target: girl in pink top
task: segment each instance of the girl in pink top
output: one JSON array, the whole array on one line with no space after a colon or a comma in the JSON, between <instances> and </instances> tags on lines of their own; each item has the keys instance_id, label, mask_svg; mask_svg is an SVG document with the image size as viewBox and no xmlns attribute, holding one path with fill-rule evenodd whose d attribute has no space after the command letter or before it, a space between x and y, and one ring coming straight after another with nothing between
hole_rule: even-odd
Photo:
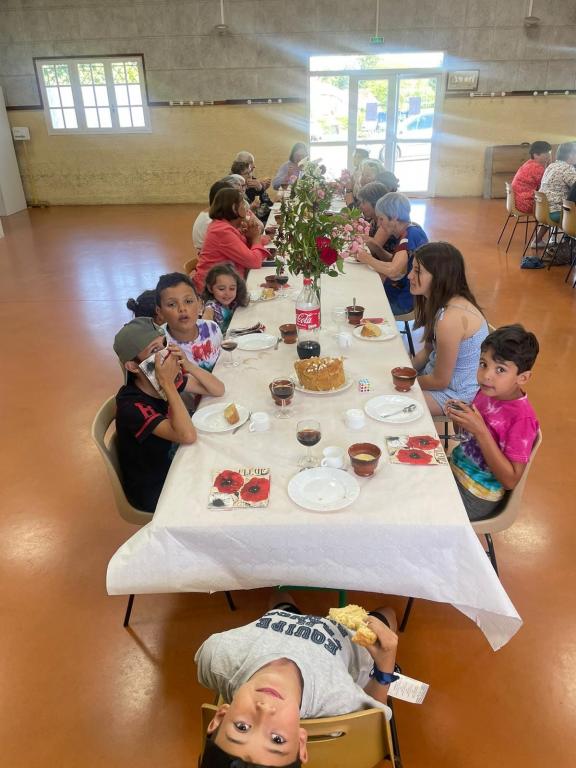
<instances>
[{"instance_id":1,"label":"girl in pink top","mask_svg":"<svg viewBox=\"0 0 576 768\"><path fill-rule=\"evenodd\" d=\"M238 189L221 189L216 195L209 211L209 215L212 221L208 228L194 278L195 287L200 294L204 289L206 276L212 267L220 263L230 263L241 277L245 277L248 269L261 267L262 261L269 255L264 246L260 224L254 217L247 218L250 207Z\"/></svg>"}]
</instances>

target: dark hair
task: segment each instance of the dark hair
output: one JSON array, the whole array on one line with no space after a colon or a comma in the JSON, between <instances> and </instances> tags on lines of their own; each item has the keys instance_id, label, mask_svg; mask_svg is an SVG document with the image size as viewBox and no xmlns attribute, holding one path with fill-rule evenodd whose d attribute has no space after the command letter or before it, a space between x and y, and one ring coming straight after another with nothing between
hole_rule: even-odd
<instances>
[{"instance_id":1,"label":"dark hair","mask_svg":"<svg viewBox=\"0 0 576 768\"><path fill-rule=\"evenodd\" d=\"M234 270L232 266L226 263L222 263L216 265L210 269L206 276L204 291L202 295L203 300L215 299L210 290L219 276L225 275L235 278L237 289L234 306L248 306L250 299L245 280Z\"/></svg>"},{"instance_id":2,"label":"dark hair","mask_svg":"<svg viewBox=\"0 0 576 768\"><path fill-rule=\"evenodd\" d=\"M548 142L544 141L536 141L531 144L529 150L530 157L533 159L536 154L538 155L550 152L552 148Z\"/></svg>"},{"instance_id":3,"label":"dark hair","mask_svg":"<svg viewBox=\"0 0 576 768\"><path fill-rule=\"evenodd\" d=\"M556 155L556 161L565 161L576 149L576 142L567 142L559 145Z\"/></svg>"},{"instance_id":4,"label":"dark hair","mask_svg":"<svg viewBox=\"0 0 576 768\"><path fill-rule=\"evenodd\" d=\"M126 303L127 308L134 313L135 318L140 317L147 317L154 318L156 311L156 290L146 290L139 295L136 299L132 298L129 298Z\"/></svg>"},{"instance_id":5,"label":"dark hair","mask_svg":"<svg viewBox=\"0 0 576 768\"><path fill-rule=\"evenodd\" d=\"M217 193L222 189L233 188L232 183L226 179L222 179L217 181L210 187L209 194L209 205L211 206Z\"/></svg>"},{"instance_id":6,"label":"dark hair","mask_svg":"<svg viewBox=\"0 0 576 768\"><path fill-rule=\"evenodd\" d=\"M304 149L308 153L308 149L306 144L302 142L298 142L293 145L293 146L290 152L289 159L291 162L295 162L294 159L295 153L302 149Z\"/></svg>"},{"instance_id":7,"label":"dark hair","mask_svg":"<svg viewBox=\"0 0 576 768\"><path fill-rule=\"evenodd\" d=\"M240 160L236 160L232 162L230 173L233 174L242 175L249 169L251 164L248 162Z\"/></svg>"},{"instance_id":8,"label":"dark hair","mask_svg":"<svg viewBox=\"0 0 576 768\"><path fill-rule=\"evenodd\" d=\"M413 263L422 265L432 276L433 280L429 299L423 296L415 296L414 302L415 316L414 328L424 327L423 342L428 343L433 343L436 317L439 310L443 307L455 296L460 296L467 300L481 312L480 308L467 283L464 259L460 251L454 246L446 242L434 242L423 245L415 251Z\"/></svg>"},{"instance_id":9,"label":"dark hair","mask_svg":"<svg viewBox=\"0 0 576 768\"><path fill-rule=\"evenodd\" d=\"M267 766L245 761L238 757L229 754L215 743L214 738L216 731L207 736L203 753L199 762L199 768L268 768ZM301 768L302 763L298 755L294 760L287 764L284 768Z\"/></svg>"},{"instance_id":10,"label":"dark hair","mask_svg":"<svg viewBox=\"0 0 576 768\"><path fill-rule=\"evenodd\" d=\"M164 290L184 283L193 290L194 293L197 297L197 293L194 284L188 275L177 272L162 275L159 279L155 291L155 298L157 307L161 307L161 295Z\"/></svg>"},{"instance_id":11,"label":"dark hair","mask_svg":"<svg viewBox=\"0 0 576 768\"><path fill-rule=\"evenodd\" d=\"M495 360L502 362L512 362L517 366L519 374L531 370L539 352L539 344L537 338L532 332L526 331L521 324L511 324L499 328L492 332L482 341L481 352L491 349Z\"/></svg>"},{"instance_id":12,"label":"dark hair","mask_svg":"<svg viewBox=\"0 0 576 768\"><path fill-rule=\"evenodd\" d=\"M235 188L225 188L217 192L209 210L209 215L212 220L226 220L231 221L239 217L236 208L241 204L244 199L242 191Z\"/></svg>"},{"instance_id":13,"label":"dark hair","mask_svg":"<svg viewBox=\"0 0 576 768\"><path fill-rule=\"evenodd\" d=\"M359 189L357 196L358 201L366 202L370 204L374 207L380 198L387 194L390 190L383 184L377 181L368 183Z\"/></svg>"}]
</instances>

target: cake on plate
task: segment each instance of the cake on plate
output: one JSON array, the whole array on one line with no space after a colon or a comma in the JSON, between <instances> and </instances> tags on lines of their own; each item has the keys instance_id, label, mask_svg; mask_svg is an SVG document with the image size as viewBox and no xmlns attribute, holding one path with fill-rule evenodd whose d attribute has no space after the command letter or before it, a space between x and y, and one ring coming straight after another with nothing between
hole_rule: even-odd
<instances>
[{"instance_id":1,"label":"cake on plate","mask_svg":"<svg viewBox=\"0 0 576 768\"><path fill-rule=\"evenodd\" d=\"M362 326L361 335L364 337L372 338L378 337L382 335L382 331L379 326L374 323L367 321L365 321Z\"/></svg>"},{"instance_id":2,"label":"cake on plate","mask_svg":"<svg viewBox=\"0 0 576 768\"><path fill-rule=\"evenodd\" d=\"M345 382L345 377L342 358L320 357L312 357L308 359L295 361L294 365L298 378L300 386L305 389L311 391L329 391L338 389L344 386Z\"/></svg>"}]
</instances>

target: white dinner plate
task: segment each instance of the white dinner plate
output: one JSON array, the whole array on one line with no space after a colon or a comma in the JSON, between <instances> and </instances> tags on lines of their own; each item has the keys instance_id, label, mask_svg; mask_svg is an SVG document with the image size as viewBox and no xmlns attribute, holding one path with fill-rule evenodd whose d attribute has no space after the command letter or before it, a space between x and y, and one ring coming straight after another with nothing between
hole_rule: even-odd
<instances>
[{"instance_id":1,"label":"white dinner plate","mask_svg":"<svg viewBox=\"0 0 576 768\"><path fill-rule=\"evenodd\" d=\"M391 340L397 336L397 333L392 329L388 323L377 324L383 333L377 337L370 337L362 336L362 325L357 326L353 331L353 335L360 340L370 342L379 342Z\"/></svg>"},{"instance_id":2,"label":"white dinner plate","mask_svg":"<svg viewBox=\"0 0 576 768\"><path fill-rule=\"evenodd\" d=\"M382 395L370 399L365 405L364 410L370 417L383 423L396 424L402 424L411 422L420 418L424 412L423 406L418 401L403 395ZM385 414L397 411L412 404L416 405L416 409L408 413L399 413L393 416L385 418Z\"/></svg>"},{"instance_id":3,"label":"white dinner plate","mask_svg":"<svg viewBox=\"0 0 576 768\"><path fill-rule=\"evenodd\" d=\"M307 510L323 512L330 512L342 509L352 504L359 497L360 489L358 482L354 476L342 470L324 467L320 467L302 471L293 477L288 483L288 495L293 502Z\"/></svg>"},{"instance_id":4,"label":"white dinner plate","mask_svg":"<svg viewBox=\"0 0 576 768\"><path fill-rule=\"evenodd\" d=\"M277 341L277 337L266 333L254 333L252 334L247 334L236 338L239 350L248 351L257 351L267 349L274 346Z\"/></svg>"},{"instance_id":5,"label":"white dinner plate","mask_svg":"<svg viewBox=\"0 0 576 768\"><path fill-rule=\"evenodd\" d=\"M345 373L345 380L344 384L340 387L336 389L321 391L310 390L305 388L300 385L296 377L295 389L301 392L313 395L330 395L338 393L346 390L350 388L354 383L354 379L349 377Z\"/></svg>"},{"instance_id":6,"label":"white dinner plate","mask_svg":"<svg viewBox=\"0 0 576 768\"><path fill-rule=\"evenodd\" d=\"M263 298L262 293L257 291L250 291L250 300L253 302L264 302L273 301L279 298L279 290L274 291L274 295L269 298ZM263 290L265 289L260 289Z\"/></svg>"},{"instance_id":7,"label":"white dinner plate","mask_svg":"<svg viewBox=\"0 0 576 768\"><path fill-rule=\"evenodd\" d=\"M245 407L236 403L236 407L240 418L235 424L231 424L224 418L224 410L230 403L228 402L223 404L219 403L202 408L195 412L192 418L192 422L197 429L204 432L217 433L230 431L245 423L249 417L250 411Z\"/></svg>"},{"instance_id":8,"label":"white dinner plate","mask_svg":"<svg viewBox=\"0 0 576 768\"><path fill-rule=\"evenodd\" d=\"M345 256L343 260L345 264L352 264L361 265L362 263L357 260L354 256Z\"/></svg>"}]
</instances>

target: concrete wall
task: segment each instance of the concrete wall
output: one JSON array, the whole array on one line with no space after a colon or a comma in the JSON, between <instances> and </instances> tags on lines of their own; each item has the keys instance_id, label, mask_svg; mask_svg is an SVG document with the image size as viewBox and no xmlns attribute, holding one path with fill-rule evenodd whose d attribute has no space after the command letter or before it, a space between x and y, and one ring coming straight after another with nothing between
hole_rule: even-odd
<instances>
[{"instance_id":1,"label":"concrete wall","mask_svg":"<svg viewBox=\"0 0 576 768\"><path fill-rule=\"evenodd\" d=\"M151 102L305 97L308 55L369 52L380 50L444 50L447 69L480 69L480 91L576 89L576 3L572 0L535 0L534 13L542 18L542 25L533 31L523 28L527 0L381 0L381 32L386 40L384 48L376 49L367 42L374 32L376 0L225 0L226 20L232 34L221 38L212 29L220 19L220 0L1 0L0 5L0 84L4 87L8 107L40 106L32 57L143 53ZM274 106L182 108L152 107L152 134L124 136L48 136L41 111L11 111L11 124L31 127L32 142L17 151L28 197L53 203L80 202L203 201L210 182L228 169L230 159L238 149L247 148L257 153L260 172L270 174L283 161L292 142L306 137L304 104ZM548 100L512 97L503 101L447 99L439 107L444 112L437 156L436 190L438 194L480 194L484 146L496 143L515 143L533 138L568 139L574 122L573 98L555 97Z\"/></svg>"}]
</instances>

